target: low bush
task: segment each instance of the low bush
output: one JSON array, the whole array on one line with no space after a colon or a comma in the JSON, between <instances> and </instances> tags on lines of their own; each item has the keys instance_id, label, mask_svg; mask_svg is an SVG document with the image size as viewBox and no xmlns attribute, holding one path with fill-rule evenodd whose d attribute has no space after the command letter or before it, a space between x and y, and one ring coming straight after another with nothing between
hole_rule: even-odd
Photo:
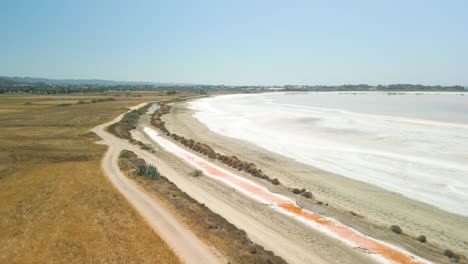
<instances>
[{"instance_id":1,"label":"low bush","mask_svg":"<svg viewBox=\"0 0 468 264\"><path fill-rule=\"evenodd\" d=\"M456 260L460 258L452 251L448 249L444 251L444 255L451 259L452 259L452 258Z\"/></svg>"},{"instance_id":2,"label":"low bush","mask_svg":"<svg viewBox=\"0 0 468 264\"><path fill-rule=\"evenodd\" d=\"M305 192L304 191L303 196L306 198L310 198L308 199L313 198L313 196L311 192L309 191Z\"/></svg>"},{"instance_id":3,"label":"low bush","mask_svg":"<svg viewBox=\"0 0 468 264\"><path fill-rule=\"evenodd\" d=\"M393 232L397 234L401 234L402 233L402 229L397 225L392 225L390 228L392 231Z\"/></svg>"},{"instance_id":4,"label":"low bush","mask_svg":"<svg viewBox=\"0 0 468 264\"><path fill-rule=\"evenodd\" d=\"M295 188L291 191L295 194L300 194L301 192L301 190L297 188Z\"/></svg>"},{"instance_id":5,"label":"low bush","mask_svg":"<svg viewBox=\"0 0 468 264\"><path fill-rule=\"evenodd\" d=\"M120 154L119 153L119 158L129 158L130 156L130 152L127 150L122 150Z\"/></svg>"},{"instance_id":6,"label":"low bush","mask_svg":"<svg viewBox=\"0 0 468 264\"><path fill-rule=\"evenodd\" d=\"M203 172L200 170L195 170L191 172L190 175L194 177L199 177L203 175Z\"/></svg>"},{"instance_id":7,"label":"low bush","mask_svg":"<svg viewBox=\"0 0 468 264\"><path fill-rule=\"evenodd\" d=\"M140 147L141 149L146 150L152 150L152 147L148 145L144 144L141 146Z\"/></svg>"},{"instance_id":8,"label":"low bush","mask_svg":"<svg viewBox=\"0 0 468 264\"><path fill-rule=\"evenodd\" d=\"M251 255L252 254L256 254L257 252L257 250L255 246L252 246L249 251Z\"/></svg>"},{"instance_id":9,"label":"low bush","mask_svg":"<svg viewBox=\"0 0 468 264\"><path fill-rule=\"evenodd\" d=\"M275 185L279 185L280 183L280 181L276 178L272 180L271 183Z\"/></svg>"},{"instance_id":10,"label":"low bush","mask_svg":"<svg viewBox=\"0 0 468 264\"><path fill-rule=\"evenodd\" d=\"M422 235L421 235L417 237L417 240L420 242L425 243L427 241L426 236Z\"/></svg>"}]
</instances>

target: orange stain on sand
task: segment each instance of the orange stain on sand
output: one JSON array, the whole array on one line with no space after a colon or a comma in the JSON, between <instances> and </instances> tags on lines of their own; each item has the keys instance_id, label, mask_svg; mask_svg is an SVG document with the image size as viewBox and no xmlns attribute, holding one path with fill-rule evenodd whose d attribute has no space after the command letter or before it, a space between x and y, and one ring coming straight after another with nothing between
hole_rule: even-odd
<instances>
[{"instance_id":1,"label":"orange stain on sand","mask_svg":"<svg viewBox=\"0 0 468 264\"><path fill-rule=\"evenodd\" d=\"M270 204L278 211L291 216L307 224L340 240L353 247L359 248L375 257L379 262L410 263L431 263L404 250L380 241L368 237L359 232L332 219L311 212L300 207L292 200L281 195L273 193L264 187L221 168L189 152L160 136L152 129L146 127L144 130L149 136L167 150L182 158L192 165L202 170L207 176L221 181L252 198L263 203Z\"/></svg>"}]
</instances>

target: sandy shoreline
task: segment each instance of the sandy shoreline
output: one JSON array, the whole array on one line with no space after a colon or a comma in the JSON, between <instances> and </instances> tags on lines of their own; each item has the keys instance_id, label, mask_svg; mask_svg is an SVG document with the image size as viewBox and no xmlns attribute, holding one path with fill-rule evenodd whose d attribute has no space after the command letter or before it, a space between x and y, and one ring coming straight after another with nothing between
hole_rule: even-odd
<instances>
[{"instance_id":1,"label":"sandy shoreline","mask_svg":"<svg viewBox=\"0 0 468 264\"><path fill-rule=\"evenodd\" d=\"M372 263L372 259L369 255L348 246L318 232L296 221L291 221L290 217L280 214L269 206L254 201L239 192L233 190L233 188L207 177L192 177L188 175L195 169L176 156L168 152L158 144L154 142L142 132L143 128L149 126L148 116L142 116L137 131L132 134L134 138L152 146L154 154L134 146L133 150L139 157L156 166L160 172L174 183L179 188L200 203L204 204L212 211L224 217L228 221L246 232L249 238L254 242L282 257L289 263Z\"/></svg>"},{"instance_id":2,"label":"sandy shoreline","mask_svg":"<svg viewBox=\"0 0 468 264\"><path fill-rule=\"evenodd\" d=\"M171 113L163 117L167 128L172 132L210 145L215 151L228 155L235 155L255 163L269 176L276 177L287 186L291 187L306 188L312 191L317 199L329 204L329 206L320 206L306 199L295 197L302 206L335 218L344 223L374 237L413 249L423 252L421 256L432 259L442 253L432 251L428 246L413 240L419 235L426 235L430 244L434 243L443 248L447 248L466 255L468 251L468 218L462 216L451 214L436 208L410 199L398 194L389 192L377 187L319 170L310 166L302 164L285 157L265 150L253 144L235 139L222 136L211 131L205 126L192 117L193 112L187 108L187 103L178 103L173 105ZM388 227L394 224L399 225L408 236L399 236L388 232ZM284 190L276 190L287 195L292 195ZM358 215L352 215L351 211Z\"/></svg>"}]
</instances>

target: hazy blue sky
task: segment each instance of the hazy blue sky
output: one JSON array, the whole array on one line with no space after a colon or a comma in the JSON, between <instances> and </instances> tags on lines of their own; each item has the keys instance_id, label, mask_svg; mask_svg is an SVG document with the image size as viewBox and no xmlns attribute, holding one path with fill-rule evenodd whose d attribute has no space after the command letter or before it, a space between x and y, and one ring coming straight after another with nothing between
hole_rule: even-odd
<instances>
[{"instance_id":1,"label":"hazy blue sky","mask_svg":"<svg viewBox=\"0 0 468 264\"><path fill-rule=\"evenodd\" d=\"M439 0L299 1L257 1L251 0L220 1L118 1L110 0L42 1L0 0L0 75L57 78L94 78L120 80L224 84L331 84L357 83L384 84L390 83L455 84L468 85L468 0Z\"/></svg>"}]
</instances>

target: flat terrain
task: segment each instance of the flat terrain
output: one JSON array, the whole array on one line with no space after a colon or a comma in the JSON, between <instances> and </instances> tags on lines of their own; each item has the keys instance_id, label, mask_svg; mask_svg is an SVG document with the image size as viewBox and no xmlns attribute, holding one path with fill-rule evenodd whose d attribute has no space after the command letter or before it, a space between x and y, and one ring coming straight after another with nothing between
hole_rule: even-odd
<instances>
[{"instance_id":1,"label":"flat terrain","mask_svg":"<svg viewBox=\"0 0 468 264\"><path fill-rule=\"evenodd\" d=\"M208 144L216 151L225 155L235 155L243 159L253 162L272 178L277 178L286 186L290 187L305 188L312 191L316 199L315 201L292 195L290 191L275 187L268 183L263 183L268 188L298 200L299 204L313 211L330 216L373 237L402 246L421 256L437 262L451 262L448 258L442 255L445 249L450 249L460 254L466 254L468 250L467 218L451 214L438 209L360 182L355 181L314 168L265 150L250 143L222 136L211 131L192 117L192 112L186 108L186 103L175 103L170 114L162 118L170 132ZM403 229L404 235L398 235L390 232L389 225L400 225ZM425 235L429 243L420 243L414 238L420 235ZM316 204L317 200L329 205L327 206ZM320 257L325 258L329 253L323 253ZM464 256L459 262L467 262ZM322 248L316 243L315 248ZM278 249L277 253L284 257ZM269 241L264 241L266 247Z\"/></svg>"},{"instance_id":2,"label":"flat terrain","mask_svg":"<svg viewBox=\"0 0 468 264\"><path fill-rule=\"evenodd\" d=\"M163 98L155 93L143 93L144 97L122 93L67 95L54 96L4 95L0 97L0 263L179 263L178 258L116 189L101 172L100 163L107 147L93 143L99 139L90 132L91 128L111 120L132 106L145 101ZM76 104L80 99L112 98L116 100L89 104ZM73 104L68 106L57 106L64 104Z\"/></svg>"},{"instance_id":3,"label":"flat terrain","mask_svg":"<svg viewBox=\"0 0 468 264\"><path fill-rule=\"evenodd\" d=\"M228 186L207 176L197 177L189 176L194 168L183 160L166 151L162 147L148 139L141 132L135 132L132 136L136 139L152 146L154 154L135 146L126 148L136 153L138 157L156 166L162 174L177 186L181 190L198 202L205 205L213 212L220 215L240 229L244 230L252 241L273 252L284 259L289 263L372 263L372 259L361 251L350 247L318 232L299 222L293 220L288 216L280 214L269 206L257 202ZM139 131L145 126L150 125L148 116L142 116L140 120Z\"/></svg>"}]
</instances>

